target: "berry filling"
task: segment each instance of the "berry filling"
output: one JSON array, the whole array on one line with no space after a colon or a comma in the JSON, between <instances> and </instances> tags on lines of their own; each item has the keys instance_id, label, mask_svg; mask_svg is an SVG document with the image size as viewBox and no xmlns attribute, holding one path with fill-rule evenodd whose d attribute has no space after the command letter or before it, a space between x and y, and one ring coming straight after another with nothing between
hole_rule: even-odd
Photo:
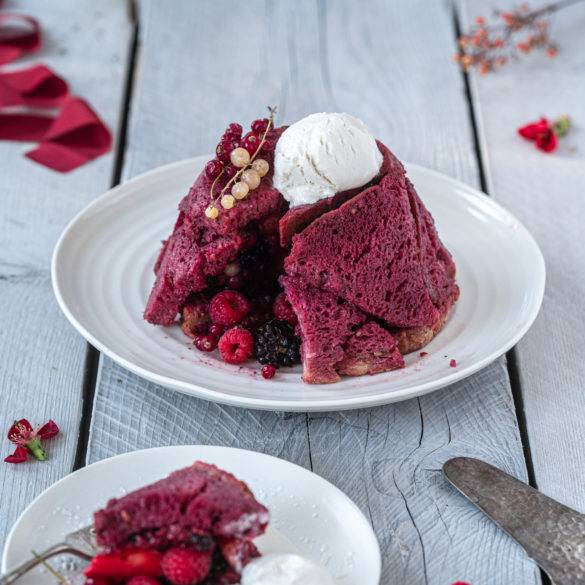
<instances>
[{"instance_id":1,"label":"berry filling","mask_svg":"<svg viewBox=\"0 0 585 585\"><path fill-rule=\"evenodd\" d=\"M460 293L455 280L455 264L438 237L433 219L408 179L401 163L383 144L376 142L382 162L377 175L366 183L309 204L291 203L272 185L280 183L286 134L277 152L277 174L274 170L276 145L287 128L274 128L274 110L270 110L270 117L254 120L247 131L236 123L229 124L217 143L216 152L179 206L180 212L173 233L164 244L155 266L156 280L144 314L146 320L156 325L171 326L179 313L183 332L192 339L196 350L216 353L228 364L239 365L254 357L261 366L262 378L271 379L278 369L303 362L303 380L308 383L329 383L339 381L340 377L373 374L404 367L401 355L421 349L440 331Z\"/></svg>"}]
</instances>

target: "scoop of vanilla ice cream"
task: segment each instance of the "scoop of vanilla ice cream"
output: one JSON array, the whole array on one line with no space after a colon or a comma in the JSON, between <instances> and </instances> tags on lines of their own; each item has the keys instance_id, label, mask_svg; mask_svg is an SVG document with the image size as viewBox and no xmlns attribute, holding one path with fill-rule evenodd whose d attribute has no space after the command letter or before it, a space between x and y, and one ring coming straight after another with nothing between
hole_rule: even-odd
<instances>
[{"instance_id":1,"label":"scoop of vanilla ice cream","mask_svg":"<svg viewBox=\"0 0 585 585\"><path fill-rule=\"evenodd\" d=\"M275 150L273 183L292 207L304 204L314 203L319 200L330 197L336 193L364 185L377 175L383 162L383 158L372 135L362 121L345 113L318 113L307 116L286 129L278 141Z\"/></svg>"},{"instance_id":2,"label":"scoop of vanilla ice cream","mask_svg":"<svg viewBox=\"0 0 585 585\"><path fill-rule=\"evenodd\" d=\"M264 556L254 560L247 565L242 574L241 585L335 585L334 580L325 568L299 555L287 553L288 554L273 554Z\"/></svg>"}]
</instances>

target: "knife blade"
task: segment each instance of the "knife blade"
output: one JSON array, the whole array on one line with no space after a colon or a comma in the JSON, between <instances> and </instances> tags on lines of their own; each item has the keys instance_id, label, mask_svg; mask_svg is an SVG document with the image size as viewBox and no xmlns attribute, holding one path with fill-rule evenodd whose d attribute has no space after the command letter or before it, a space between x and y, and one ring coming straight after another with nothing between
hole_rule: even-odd
<instances>
[{"instance_id":1,"label":"knife blade","mask_svg":"<svg viewBox=\"0 0 585 585\"><path fill-rule=\"evenodd\" d=\"M556 585L583 585L585 581L585 515L578 512L546 496L537 490L495 467L480 460L466 457L459 457L447 461L442 467L446 477L456 488L522 546L528 554L548 575Z\"/></svg>"}]
</instances>

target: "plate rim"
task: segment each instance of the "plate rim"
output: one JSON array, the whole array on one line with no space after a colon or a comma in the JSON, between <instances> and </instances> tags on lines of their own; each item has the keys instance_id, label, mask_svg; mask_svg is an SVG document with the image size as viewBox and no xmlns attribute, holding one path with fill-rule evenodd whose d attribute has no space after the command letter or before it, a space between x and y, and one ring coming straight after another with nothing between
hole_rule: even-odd
<instances>
[{"instance_id":1,"label":"plate rim","mask_svg":"<svg viewBox=\"0 0 585 585\"><path fill-rule=\"evenodd\" d=\"M225 394L215 390L211 390L194 382L185 382L153 372L134 363L119 355L98 339L80 323L69 309L59 286L59 258L67 238L76 224L95 208L102 206L133 185L165 172L171 172L176 168L193 165L202 160L207 160L211 155L200 155L160 166L138 175L112 188L96 198L75 215L62 232L54 248L51 260L51 281L54 294L61 310L72 325L88 342L115 362L143 379L182 393L221 404L257 410L278 410L290 412L317 412L350 410L384 405L424 395L469 377L493 362L514 347L532 326L540 310L544 297L546 281L546 267L544 257L537 242L530 232L516 216L484 192L446 174L417 164L404 162L405 169L426 174L451 184L453 188L462 191L461 196L468 199L477 200L504 216L522 230L535 253L538 266L534 266L539 277L535 300L525 322L508 341L482 359L470 365L456 368L453 372L440 378L398 390L386 395L341 397L316 400L308 403L301 399L260 398Z\"/></svg>"},{"instance_id":2,"label":"plate rim","mask_svg":"<svg viewBox=\"0 0 585 585\"><path fill-rule=\"evenodd\" d=\"M212 451L220 451L238 456L244 453L248 456L259 457L266 460L267 469L274 460L284 465L296 468L297 472L310 474L324 486L341 496L346 502L357 514L371 541L367 546L372 548L372 552L375 556L375 573L377 577L376 584L380 582L382 567L382 560L380 544L372 526L366 516L353 500L345 492L322 476L296 463L269 454L243 448L218 445L190 444L179 444L139 449L111 456L92 463L69 473L46 488L30 502L18 516L7 535L3 549L0 567L0 574L8 571L7 561L10 549L17 530L24 517L37 505L48 492L57 489L72 478L87 473L87 469L94 469L106 466L113 460L131 459L138 453L166 453L181 450L201 449Z\"/></svg>"}]
</instances>

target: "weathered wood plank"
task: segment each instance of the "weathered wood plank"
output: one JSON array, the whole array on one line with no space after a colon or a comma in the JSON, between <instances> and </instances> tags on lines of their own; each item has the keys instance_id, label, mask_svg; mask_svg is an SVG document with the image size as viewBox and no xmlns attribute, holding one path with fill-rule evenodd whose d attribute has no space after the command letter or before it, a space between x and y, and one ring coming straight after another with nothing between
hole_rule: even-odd
<instances>
[{"instance_id":1,"label":"weathered wood plank","mask_svg":"<svg viewBox=\"0 0 585 585\"><path fill-rule=\"evenodd\" d=\"M279 104L284 123L314 111L341 110L357 114L403 158L428 165L477 185L478 172L462 79L449 60L455 46L451 10L444 3L402 2L369 2L367 9L353 2L322 2L270 3L241 6L226 2L175 2L172 14L155 1L142 3L142 49L124 174L126 178L179 158L211 151L220 131L229 121L254 119L266 104ZM465 454L483 457L525 479L526 474L506 369L503 359L469 381L418 400L367 411L285 416L227 408L169 392L137 378L102 358L88 460L93 461L133 448L184 442L238 445L282 456L308 466L344 489L370 516L384 551L384 583L443 583L464 578L476 584L537 583L534 566L516 546L447 486L438 470L448 455ZM246 38L244 58L239 58L242 38Z\"/></svg>"},{"instance_id":2,"label":"weathered wood plank","mask_svg":"<svg viewBox=\"0 0 585 585\"><path fill-rule=\"evenodd\" d=\"M529 439L537 484L544 492L577 509L585 512L585 451L582 446L585 440L585 394L582 389L585 372L583 353L583 324L585 320L585 258L581 250L585 201L585 160L583 122L585 118L585 38L581 27L585 17L585 5L577 4L555 15L552 32L560 46L560 55L553 61L542 54L532 55L492 75L471 78L476 111L483 133L482 146L490 192L521 219L539 242L547 264L547 284L543 308L534 326L516 348ZM543 115L553 118L568 113L576 125L554 154L543 154L515 135L516 128ZM467 24L485 9L481 1L465 1L463 15Z\"/></svg>"},{"instance_id":3,"label":"weathered wood plank","mask_svg":"<svg viewBox=\"0 0 585 585\"><path fill-rule=\"evenodd\" d=\"M15 418L27 417L37 424L53 417L62 428L63 434L49 446L50 458L46 463L15 466L0 463L0 492L3 496L0 511L0 543L23 508L44 489L70 471L75 457L81 410L81 394L86 345L62 316L53 297L50 280L50 255L60 232L75 213L110 185L113 163L112 153L68 175L61 175L35 164L21 155L32 145L0 142L0 371L0 428L3 435ZM125 4L114 0L97 3L86 0L74 3L58 0L48 3L23 0L5 3L4 8L33 15L40 20L44 31L44 48L30 59L17 61L16 68L28 62L45 62L68 80L74 93L88 98L113 130L117 130L131 29ZM8 443L2 441L2 458L8 454Z\"/></svg>"}]
</instances>

